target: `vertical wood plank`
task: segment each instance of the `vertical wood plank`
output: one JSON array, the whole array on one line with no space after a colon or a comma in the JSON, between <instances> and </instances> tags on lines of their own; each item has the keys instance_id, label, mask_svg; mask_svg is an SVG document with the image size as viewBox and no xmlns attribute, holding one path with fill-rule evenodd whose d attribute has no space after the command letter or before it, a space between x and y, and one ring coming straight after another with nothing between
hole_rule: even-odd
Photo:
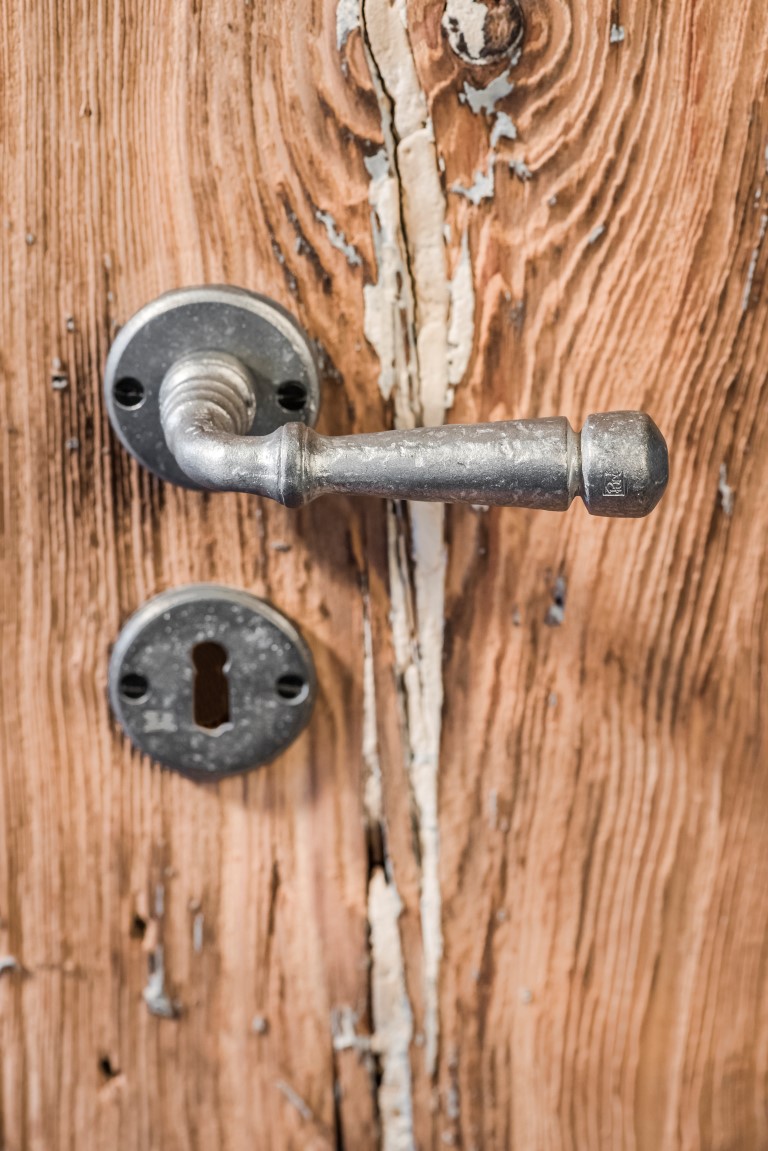
<instances>
[{"instance_id":1,"label":"vertical wood plank","mask_svg":"<svg viewBox=\"0 0 768 1151\"><path fill-rule=\"evenodd\" d=\"M0 1147L13 1151L75 1147L164 1148L760 1148L768 1142L766 956L767 587L765 492L768 481L766 246L768 211L768 34L760 0L739 6L535 0L498 4L511 45L522 12L521 54L475 65L455 53L442 27L443 5L417 0L300 3L0 0L0 429L2 433L0 760ZM118 326L159 291L196 282L230 282L268 293L291 309L318 343L324 373L322 431L345 434L435 415L435 364L448 382L449 420L474 420L647 406L670 440L672 484L647 523L595 522L576 506L564 517L500 509L447 510L444 633L433 629L425 587L442 596L440 535L425 549L419 512L337 499L294 512L243 497L199 495L162 487L132 464L111 437L100 397L102 364ZM199 787L138 759L115 730L106 705L107 652L125 617L156 591L195 580L223 581L267 597L297 622L314 652L321 691L311 727L275 765L216 787ZM440 968L430 983L436 921L424 904L425 797L417 792L419 699L413 679L442 664L444 703L436 764ZM175 1019L152 1015L142 994L159 960ZM424 308L449 301L442 361ZM385 355L382 316L403 340ZM433 296L423 266L426 252L440 273ZM445 218L444 249L434 247L435 220ZM431 129L434 150L412 146Z\"/></svg>"}]
</instances>

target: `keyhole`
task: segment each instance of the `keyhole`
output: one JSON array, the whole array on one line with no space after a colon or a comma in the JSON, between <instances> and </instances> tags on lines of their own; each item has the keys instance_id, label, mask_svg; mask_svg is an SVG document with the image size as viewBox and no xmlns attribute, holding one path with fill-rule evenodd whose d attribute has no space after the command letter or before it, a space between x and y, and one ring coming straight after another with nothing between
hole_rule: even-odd
<instances>
[{"instance_id":1,"label":"keyhole","mask_svg":"<svg viewBox=\"0 0 768 1151\"><path fill-rule=\"evenodd\" d=\"M193 698L193 706L194 720L197 726L208 731L215 732L230 721L229 699L229 686L225 670L228 659L227 651L219 644L213 641L206 641L195 646L192 650L192 660L195 671Z\"/></svg>"}]
</instances>

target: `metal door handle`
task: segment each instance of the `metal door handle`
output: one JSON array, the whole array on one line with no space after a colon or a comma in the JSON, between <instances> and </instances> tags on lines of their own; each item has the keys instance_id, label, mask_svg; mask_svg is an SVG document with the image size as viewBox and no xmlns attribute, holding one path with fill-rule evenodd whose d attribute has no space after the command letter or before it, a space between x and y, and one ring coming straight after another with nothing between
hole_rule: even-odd
<instances>
[{"instance_id":1,"label":"metal door handle","mask_svg":"<svg viewBox=\"0 0 768 1151\"><path fill-rule=\"evenodd\" d=\"M314 357L305 335L283 309L264 298L232 288L202 288L170 293L141 310L121 331L109 355L105 383L110 416L123 442L140 460L165 479L206 489L251 492L294 507L331 492L416 500L503 505L564 511L578 494L592 515L641 518L655 508L668 483L668 455L665 440L649 415L626 410L589 416L578 435L562 417L469 425L455 425L334 437L320 436L310 427L318 408L319 384Z\"/></svg>"}]
</instances>

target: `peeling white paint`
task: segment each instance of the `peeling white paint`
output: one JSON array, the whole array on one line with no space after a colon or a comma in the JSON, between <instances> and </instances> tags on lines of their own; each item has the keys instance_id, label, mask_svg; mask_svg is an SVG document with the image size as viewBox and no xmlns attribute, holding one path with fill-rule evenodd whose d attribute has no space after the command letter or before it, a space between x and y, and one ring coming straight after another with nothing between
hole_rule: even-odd
<instances>
[{"instance_id":1,"label":"peeling white paint","mask_svg":"<svg viewBox=\"0 0 768 1151\"><path fill-rule=\"evenodd\" d=\"M204 935L204 916L202 912L198 912L194 917L193 921L192 930L193 948L196 953L200 953L203 949Z\"/></svg>"},{"instance_id":2,"label":"peeling white paint","mask_svg":"<svg viewBox=\"0 0 768 1151\"><path fill-rule=\"evenodd\" d=\"M479 170L474 173L473 183L468 187L463 185L459 182L454 182L450 187L450 191L465 198L471 203L476 206L482 202L493 197L495 188L495 157L491 154L488 159L488 165L486 170Z\"/></svg>"},{"instance_id":3,"label":"peeling white paint","mask_svg":"<svg viewBox=\"0 0 768 1151\"><path fill-rule=\"evenodd\" d=\"M12 955L4 955L0 957L0 975L6 972L21 971L21 965L16 957Z\"/></svg>"},{"instance_id":4,"label":"peeling white paint","mask_svg":"<svg viewBox=\"0 0 768 1151\"><path fill-rule=\"evenodd\" d=\"M754 279L762 245L768 232L768 214L763 214L761 218L760 229L757 243L753 250L749 264L742 302L742 311L746 312L749 307L754 283Z\"/></svg>"},{"instance_id":5,"label":"peeling white paint","mask_svg":"<svg viewBox=\"0 0 768 1151\"><path fill-rule=\"evenodd\" d=\"M360 28L360 0L339 0L336 11L336 32L337 48L341 53L351 33Z\"/></svg>"},{"instance_id":6,"label":"peeling white paint","mask_svg":"<svg viewBox=\"0 0 768 1151\"><path fill-rule=\"evenodd\" d=\"M532 178L533 173L523 160L516 160L509 161L509 170L523 182L526 182Z\"/></svg>"},{"instance_id":7,"label":"peeling white paint","mask_svg":"<svg viewBox=\"0 0 768 1151\"><path fill-rule=\"evenodd\" d=\"M517 139L517 129L510 116L504 112L496 112L492 130L490 137L490 143L491 149L495 149L501 139L508 139L513 140Z\"/></svg>"},{"instance_id":8,"label":"peeling white paint","mask_svg":"<svg viewBox=\"0 0 768 1151\"><path fill-rule=\"evenodd\" d=\"M334 1010L331 1015L331 1022L332 1044L334 1051L356 1050L365 1053L370 1052L372 1043L370 1035L357 1035L356 1027L358 1020L358 1015L350 1006L346 1005Z\"/></svg>"},{"instance_id":9,"label":"peeling white paint","mask_svg":"<svg viewBox=\"0 0 768 1151\"><path fill-rule=\"evenodd\" d=\"M376 693L374 671L374 662L369 597L365 594L363 600L363 628L364 650L363 683L363 760L365 769L363 803L365 814L369 822L381 824L383 820L382 782L381 767L379 758L376 713Z\"/></svg>"},{"instance_id":10,"label":"peeling white paint","mask_svg":"<svg viewBox=\"0 0 768 1151\"><path fill-rule=\"evenodd\" d=\"M594 245L603 235L606 231L606 227L603 223L594 228L587 238L587 245Z\"/></svg>"},{"instance_id":11,"label":"peeling white paint","mask_svg":"<svg viewBox=\"0 0 768 1151\"><path fill-rule=\"evenodd\" d=\"M474 173L473 183L467 187L458 182L454 182L450 187L450 191L465 198L474 205L478 205L484 201L493 198L495 191L495 170L497 158L494 154L490 153L487 160L487 166L485 170L480 169ZM533 173L524 160L512 159L507 162L510 172L523 182L528 182L532 178ZM599 235L605 230L603 225ZM593 234L596 240L598 235ZM595 241L590 238L590 243Z\"/></svg>"},{"instance_id":12,"label":"peeling white paint","mask_svg":"<svg viewBox=\"0 0 768 1151\"><path fill-rule=\"evenodd\" d=\"M495 191L495 169L498 145L503 140L518 140L517 128L508 113L497 109L498 102L512 92L514 85L509 79L509 68L483 88L475 88L465 81L463 93L459 97L461 102L466 103L474 114L484 116L492 122L486 166L474 172L472 185L467 186L457 181L450 186L450 191L465 198L474 206L493 198ZM525 183L532 178L532 172L523 159L512 159L507 162L510 171Z\"/></svg>"},{"instance_id":13,"label":"peeling white paint","mask_svg":"<svg viewBox=\"0 0 768 1151\"><path fill-rule=\"evenodd\" d=\"M387 171L374 170L369 197L375 212L374 240L379 264L379 283L392 284L394 295L384 287L365 291L366 333L382 359L382 376L390 394L394 391L396 424L400 427L441 424L449 391L449 323L450 295L444 234L446 209L437 154L426 99L419 83L407 30L404 0L364 0L363 14L369 63L382 119ZM409 752L408 772L419 829L422 869L420 904L424 965L425 1059L428 1075L435 1072L438 1038L438 977L442 946L437 789L442 703L442 661L445 581L444 506L413 503L410 507L412 566L402 554L407 543L390 507L388 520L393 632L397 662L404 686ZM388 1126L397 1130L398 1116L385 1111L380 1099L385 1146ZM375 317L368 315L376 305L383 305ZM388 242L399 250L387 254ZM374 1014L375 1030L379 1032L379 1018Z\"/></svg>"},{"instance_id":14,"label":"peeling white paint","mask_svg":"<svg viewBox=\"0 0 768 1151\"><path fill-rule=\"evenodd\" d=\"M450 1083L446 1095L446 1116L450 1122L456 1123L461 1118L461 1098L457 1080L459 1067L459 1053L455 1048L450 1051L446 1062L450 1076ZM445 1132L442 1138L446 1143L445 1134L451 1135L450 1146L454 1141L452 1132Z\"/></svg>"},{"instance_id":15,"label":"peeling white paint","mask_svg":"<svg viewBox=\"0 0 768 1151\"><path fill-rule=\"evenodd\" d=\"M316 210L316 217L325 227L331 246L343 253L350 266L360 266L362 262L360 254L352 243L347 241L345 235L338 227L332 215L328 212Z\"/></svg>"},{"instance_id":16,"label":"peeling white paint","mask_svg":"<svg viewBox=\"0 0 768 1151\"><path fill-rule=\"evenodd\" d=\"M165 982L164 947L160 940L161 922L165 913L165 886L161 883L155 887L153 917L143 945L148 957L148 977L142 995L150 1014L161 1018L174 1019L178 1014L177 1006L166 993ZM166 869L165 875L173 874L170 870Z\"/></svg>"},{"instance_id":17,"label":"peeling white paint","mask_svg":"<svg viewBox=\"0 0 768 1151\"><path fill-rule=\"evenodd\" d=\"M411 358L409 354L409 329L406 316L407 303L402 294L409 281L402 253L398 183L391 171L387 151L383 149L365 161L371 180L369 187L369 201L371 205L374 249L378 274L377 281L364 287L364 334L376 352L380 363L379 387L386 401L395 393L397 426L412 427L415 422L410 402Z\"/></svg>"},{"instance_id":18,"label":"peeling white paint","mask_svg":"<svg viewBox=\"0 0 768 1151\"><path fill-rule=\"evenodd\" d=\"M735 492L728 482L727 467L725 463L721 463L719 474L718 492L720 497L722 510L727 517L731 517L733 513Z\"/></svg>"},{"instance_id":19,"label":"peeling white paint","mask_svg":"<svg viewBox=\"0 0 768 1151\"><path fill-rule=\"evenodd\" d=\"M625 29L622 25L613 24L610 29L609 41L611 45L619 44L624 42L626 33L625 34Z\"/></svg>"},{"instance_id":20,"label":"peeling white paint","mask_svg":"<svg viewBox=\"0 0 768 1151\"><path fill-rule=\"evenodd\" d=\"M468 105L473 113L491 116L495 113L496 104L510 94L514 89L514 83L509 80L510 67L503 72L483 88L476 88L465 81L459 100Z\"/></svg>"},{"instance_id":21,"label":"peeling white paint","mask_svg":"<svg viewBox=\"0 0 768 1151\"><path fill-rule=\"evenodd\" d=\"M284 1080L279 1079L274 1082L277 1090L281 1092L288 1101L298 1112L305 1121L313 1121L315 1117L311 1109L301 1096Z\"/></svg>"},{"instance_id":22,"label":"peeling white paint","mask_svg":"<svg viewBox=\"0 0 768 1151\"><path fill-rule=\"evenodd\" d=\"M384 103L379 99L388 151L396 140L398 147L405 143L408 137L426 127L429 118L426 97L419 83L409 40L404 0L363 0L363 18L373 71L372 78L378 94L385 95Z\"/></svg>"},{"instance_id":23,"label":"peeling white paint","mask_svg":"<svg viewBox=\"0 0 768 1151\"><path fill-rule=\"evenodd\" d=\"M159 943L149 957L149 971L147 983L143 991L143 998L150 1013L155 1016L168 1019L176 1018L177 1014L176 1007L167 994L165 986L164 949Z\"/></svg>"},{"instance_id":24,"label":"peeling white paint","mask_svg":"<svg viewBox=\"0 0 768 1151\"><path fill-rule=\"evenodd\" d=\"M474 338L474 316L475 304L473 274L469 245L468 233L465 229L462 235L459 261L450 284L450 304L448 334L448 379L451 386L446 396L446 407L450 407L453 401L454 389L462 381L470 360Z\"/></svg>"},{"instance_id":25,"label":"peeling white paint","mask_svg":"<svg viewBox=\"0 0 768 1151\"><path fill-rule=\"evenodd\" d=\"M416 656L405 670L404 680L408 697L408 730L411 752L411 784L418 814L422 869L421 886L422 943L424 956L424 1005L425 1061L428 1073L432 1075L436 1067L439 1026L438 1003L438 982L442 946L441 897L439 876L438 777L443 694L442 669L444 625L444 596L447 555L444 543L444 505L414 502L410 507L416 616L418 622Z\"/></svg>"},{"instance_id":26,"label":"peeling white paint","mask_svg":"<svg viewBox=\"0 0 768 1151\"><path fill-rule=\"evenodd\" d=\"M498 793L496 789L490 789L488 795L488 821L490 830L496 830L498 823Z\"/></svg>"},{"instance_id":27,"label":"peeling white paint","mask_svg":"<svg viewBox=\"0 0 768 1151\"><path fill-rule=\"evenodd\" d=\"M410 1048L413 1032L413 1018L405 983L405 972L398 921L403 906L394 885L387 882L382 870L377 868L371 878L368 891L368 916L371 934L371 974L373 1015L376 1029L371 1041L371 1048L380 1057L381 1083L379 1090L379 1108L382 1125L382 1151L411 1151L415 1148L410 1060Z\"/></svg>"}]
</instances>

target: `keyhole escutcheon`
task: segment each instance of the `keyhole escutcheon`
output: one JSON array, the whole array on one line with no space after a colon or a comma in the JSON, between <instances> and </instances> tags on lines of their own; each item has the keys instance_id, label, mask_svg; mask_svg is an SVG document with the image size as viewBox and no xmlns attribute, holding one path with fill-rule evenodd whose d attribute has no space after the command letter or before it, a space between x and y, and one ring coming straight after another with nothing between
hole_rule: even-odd
<instances>
[{"instance_id":1,"label":"keyhole escutcheon","mask_svg":"<svg viewBox=\"0 0 768 1151\"><path fill-rule=\"evenodd\" d=\"M215 733L230 722L229 685L226 672L229 657L225 647L214 641L205 641L194 646L191 653L192 661L195 672L193 695L193 712L195 724L205 731Z\"/></svg>"}]
</instances>

